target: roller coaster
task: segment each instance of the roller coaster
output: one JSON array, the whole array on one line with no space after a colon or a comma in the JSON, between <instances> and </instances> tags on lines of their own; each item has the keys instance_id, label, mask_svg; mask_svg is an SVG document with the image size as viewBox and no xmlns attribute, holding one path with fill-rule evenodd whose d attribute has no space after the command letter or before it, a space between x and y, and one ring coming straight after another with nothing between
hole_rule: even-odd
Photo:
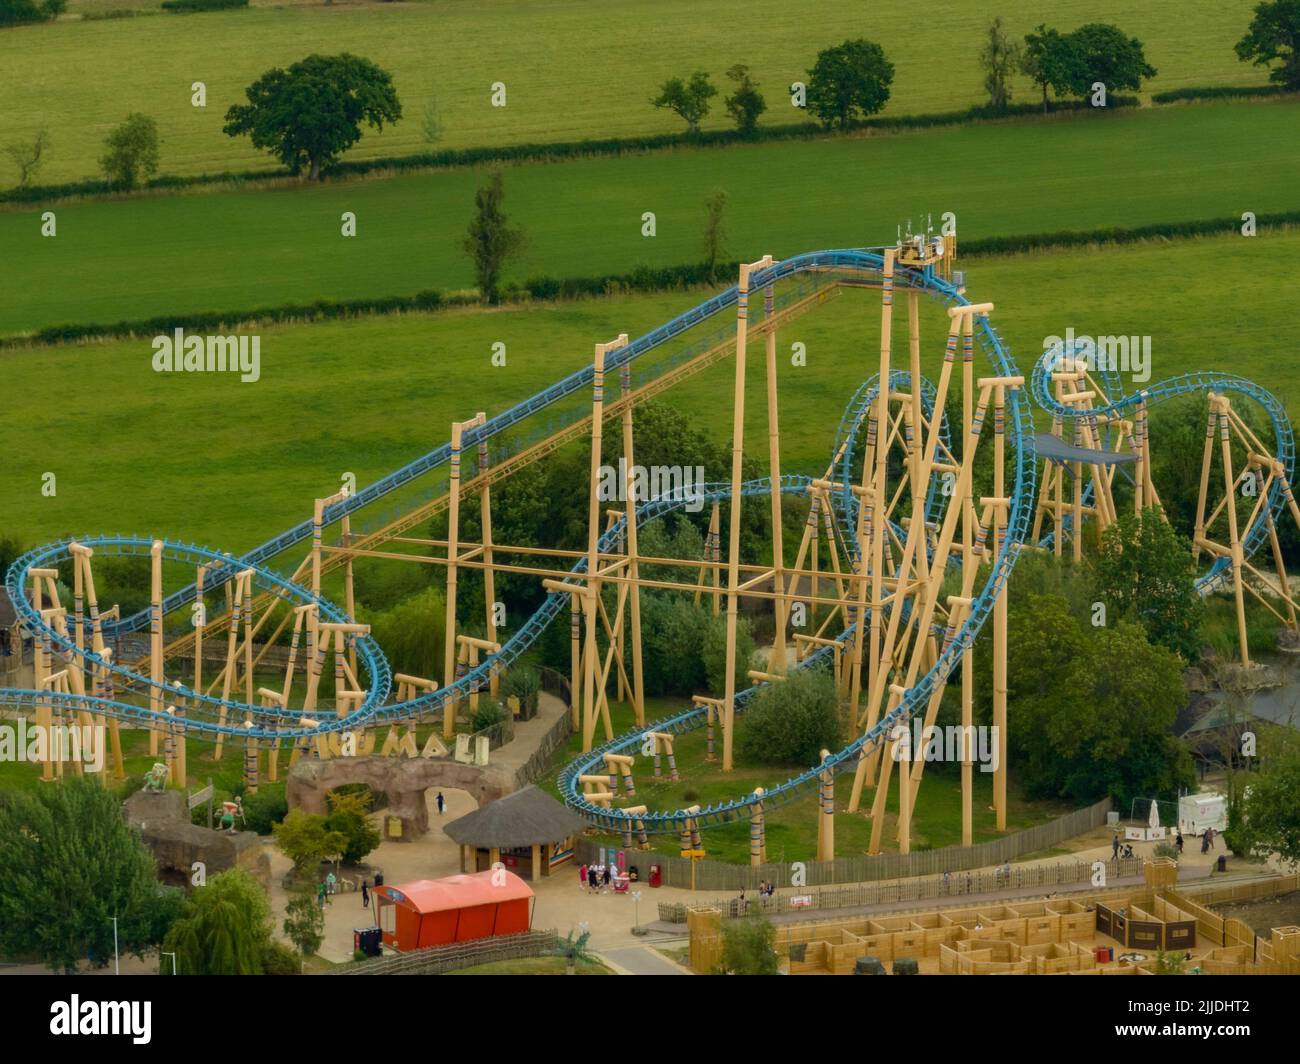
<instances>
[{"instance_id":1,"label":"roller coaster","mask_svg":"<svg viewBox=\"0 0 1300 1064\"><path fill-rule=\"evenodd\" d=\"M993 631L993 713L1003 747L993 791L1000 829L1006 814L1006 586L1024 548L1081 554L1086 521L1106 528L1127 490L1137 510L1160 503L1151 475L1149 411L1164 401L1196 394L1210 403L1194 550L1210 559L1198 587L1235 594L1245 650L1244 600L1250 593L1293 628L1297 616L1283 570L1275 523L1286 509L1300 522L1291 490L1295 441L1284 408L1269 392L1236 376L1194 372L1127 394L1119 373L1068 348L1048 351L1036 362L1028 387L991 320L993 305L972 303L954 266L955 237L909 236L893 247L823 251L744 265L738 283L638 339L597 345L594 362L500 414L455 423L450 441L364 488L317 500L314 516L239 557L166 538L97 535L59 541L27 552L9 567L5 586L36 651L34 686L0 689L0 704L51 726L77 723L147 728L153 754L167 757L174 782L184 782L184 736L246 744L246 760L287 743L310 756L313 744L442 717L444 738L454 734L458 713L488 689L568 610L572 645L571 711L585 750L559 776L563 798L593 826L631 838L672 832L696 852L701 828L750 820L755 860L762 858L765 813L811 792L819 794L820 856L833 856L834 778L853 771L852 811L873 787L873 851L878 850L891 774L898 763L899 845L905 851L925 762L900 757L898 725L914 718L933 724L949 677L961 665L962 726L972 726L973 641L989 625ZM596 488L604 421L621 415L629 468L635 406L729 356L735 368L731 481L703 485L702 500L713 508L710 545L694 584L644 578L641 565L688 565L638 554L637 530L702 498L678 492L640 500L629 489L623 512L602 514ZM787 781L707 807L660 810L617 805L620 765L698 729L722 729L723 771L731 770L735 717L796 669L827 668L853 717L855 739ZM781 472L776 337L778 328L841 291L880 292L880 364L849 400L821 478ZM381 546L444 548L448 593L444 682L393 674L381 648L354 616L351 563L359 557L404 558ZM657 722L644 720L639 631L639 594L651 586L705 594L728 610L727 690ZM588 550L537 550L490 542L490 486L588 434L593 442ZM547 593L538 609L502 642L489 608L486 639L457 636L456 573L462 569L541 576ZM769 475L743 480L746 356L751 333L766 343ZM118 556L150 560L153 605L131 617L99 610L92 559ZM751 687L735 690L737 607L746 597L771 601L777 617L775 646ZM741 508L763 498L772 511L773 561L756 565L739 559ZM936 380L921 372L920 297L938 305L949 321ZM783 497L807 502L809 517L793 566L781 540ZM608 689L615 675L634 701L636 728L615 737L610 724ZM289 640L282 688L256 688L253 675L277 640ZM477 492L484 512L482 543L459 542L459 506ZM1230 404L1233 395L1255 402L1266 414L1275 442L1267 446ZM113 641L149 629L150 652L142 661L115 660ZM203 683L203 640L225 633L227 654L215 678ZM907 303L906 368L894 365L894 299ZM442 512L450 525L445 542L403 535ZM792 658L785 643L794 605L809 607L813 632L795 632ZM343 606L322 595L322 576L342 568L346 575ZM190 611L193 630L165 644L164 619ZM566 569L515 565L501 559L518 554L572 561ZM163 568L195 570L196 579L163 595ZM964 840L970 843L970 754L962 764ZM334 707L318 707L320 681L334 655ZM1239 488L1247 476L1257 478L1254 506L1239 523ZM1251 563L1266 544L1274 553L1276 583ZM1213 463L1222 462L1223 501L1208 506ZM72 565L73 609L60 600L59 577ZM290 572L275 563L305 543L309 554ZM208 619L206 597L224 589L227 609ZM721 561L721 511L731 519L727 561ZM618 398L605 402L605 377L618 373ZM304 694L294 686L301 638ZM1247 459L1235 473L1230 436ZM397 502L396 513L374 516L382 500ZM462 477L462 454L477 458L470 476ZM1035 405L1052 431L1035 432ZM975 376L976 346L987 374Z\"/></svg>"}]
</instances>

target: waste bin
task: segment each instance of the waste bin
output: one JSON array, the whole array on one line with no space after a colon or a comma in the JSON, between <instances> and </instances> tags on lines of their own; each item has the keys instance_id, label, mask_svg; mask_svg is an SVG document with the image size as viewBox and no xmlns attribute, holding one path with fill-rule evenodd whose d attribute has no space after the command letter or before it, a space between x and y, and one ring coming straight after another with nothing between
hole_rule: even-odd
<instances>
[{"instance_id":1,"label":"waste bin","mask_svg":"<svg viewBox=\"0 0 1300 1064\"><path fill-rule=\"evenodd\" d=\"M872 956L864 956L855 959L855 964L854 975L885 975L885 970L884 966L878 957Z\"/></svg>"},{"instance_id":2,"label":"waste bin","mask_svg":"<svg viewBox=\"0 0 1300 1064\"><path fill-rule=\"evenodd\" d=\"M637 882L639 879L639 872L638 867L634 865L629 865L627 873L627 877L630 882Z\"/></svg>"},{"instance_id":3,"label":"waste bin","mask_svg":"<svg viewBox=\"0 0 1300 1064\"><path fill-rule=\"evenodd\" d=\"M649 880L649 886L656 889L662 885L662 872L661 865L657 864L650 865Z\"/></svg>"},{"instance_id":4,"label":"waste bin","mask_svg":"<svg viewBox=\"0 0 1300 1064\"><path fill-rule=\"evenodd\" d=\"M1220 872L1226 872L1226 855L1220 854L1217 859L1217 870Z\"/></svg>"},{"instance_id":5,"label":"waste bin","mask_svg":"<svg viewBox=\"0 0 1300 1064\"><path fill-rule=\"evenodd\" d=\"M359 951L369 957L379 956L382 951L382 935L380 927L370 927L368 928L354 929L354 951Z\"/></svg>"}]
</instances>

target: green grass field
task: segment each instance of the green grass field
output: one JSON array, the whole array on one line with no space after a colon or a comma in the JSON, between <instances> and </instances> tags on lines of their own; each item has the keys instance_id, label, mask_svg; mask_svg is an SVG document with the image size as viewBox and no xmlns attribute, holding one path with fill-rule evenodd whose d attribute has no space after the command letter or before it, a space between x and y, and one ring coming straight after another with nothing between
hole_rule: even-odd
<instances>
[{"instance_id":1,"label":"green grass field","mask_svg":"<svg viewBox=\"0 0 1300 1064\"><path fill-rule=\"evenodd\" d=\"M1129 226L1295 209L1300 156L1298 103L1237 103L958 128L880 137L858 137L516 166L506 174L507 210L527 231L529 246L507 276L519 280L540 274L563 277L627 272L639 264L660 265L699 261L702 201L715 187L728 190L728 251L745 258L892 241L898 222L953 210L961 238ZM66 323L105 322L192 311L233 311L290 302L405 294L428 288L459 289L473 284L469 261L459 247L481 176L468 169L316 186L212 192L61 205L56 238L42 237L36 211L0 213L0 283L9 295L0 311L0 334ZM358 236L340 236L340 215L356 212ZM657 215L657 236L641 236L644 211Z\"/></svg>"},{"instance_id":2,"label":"green grass field","mask_svg":"<svg viewBox=\"0 0 1300 1064\"><path fill-rule=\"evenodd\" d=\"M162 171L183 175L274 166L268 157L221 134L225 110L259 74L316 52L352 51L391 71L407 117L379 135L368 134L352 155L363 158L426 151L421 122L427 102L436 95L448 147L565 140L672 131L680 120L648 104L663 79L704 67L720 85L731 63L748 62L768 99L767 122L790 122L800 113L789 105L789 83L804 77L820 49L860 35L878 41L897 67L889 114L947 111L982 102L976 57L989 12L961 0L943 0L926 6L927 32L919 32L916 6L903 0L883 0L866 11L854 0L825 0L813 5L753 0L740 10L722 0L508 0L442 0L436 3L290 5L191 15L161 15L105 21L61 21L0 32L0 68L6 72L6 92L0 96L0 125L8 139L23 140L46 126L52 138L43 183L96 176L104 137L130 111L146 111L158 121L163 141ZM1145 43L1148 59L1160 71L1152 90L1207 84L1262 84L1264 72L1238 61L1232 49L1250 22L1251 0L1154 0L1138 7L1120 0L1062 0L1048 13L1031 0L1005 0L996 10L1017 38L1045 19L1064 31L1091 21L1114 22ZM192 108L189 88L194 80L207 83L207 107ZM500 80L508 85L505 108L490 107L491 85ZM719 94L706 126L720 128L729 123ZM1018 99L1034 99L1034 87L1021 77ZM154 2L113 3L104 6L154 8Z\"/></svg>"},{"instance_id":3,"label":"green grass field","mask_svg":"<svg viewBox=\"0 0 1300 1064\"><path fill-rule=\"evenodd\" d=\"M7 531L32 544L70 533L125 532L181 537L236 552L310 515L311 499L336 489L342 472L354 471L361 486L446 440L450 422L482 409L495 414L590 360L593 343L625 331L635 337L704 299L709 292L694 291L503 309L383 317L262 329L262 378L254 384L209 374L154 374L148 340L11 350L2 354L6 391L25 400L10 404L0 425L0 451L7 456L0 496ZM1300 384L1277 350L1295 312L1292 277L1300 263L1300 232L1250 238L1228 237L964 261L971 296L996 303L994 319L1026 371L1047 334L1151 334L1154 381L1195 368L1232 370L1275 390L1291 408L1300 402ZM780 338L782 352L795 340L807 346L808 366L784 371L781 401L785 468L816 474L824 468L841 411L858 384L873 372L879 327L878 299L846 291L789 325ZM729 418L718 416L718 393L727 389L732 364L726 360L666 396L720 441L728 435ZM752 365L748 449L761 454L764 410L761 372ZM923 318L925 364L932 373L941 351L939 309L930 306ZM507 343L508 366L489 367L491 343ZM57 474L58 495L44 498L40 489L44 471Z\"/></svg>"}]
</instances>

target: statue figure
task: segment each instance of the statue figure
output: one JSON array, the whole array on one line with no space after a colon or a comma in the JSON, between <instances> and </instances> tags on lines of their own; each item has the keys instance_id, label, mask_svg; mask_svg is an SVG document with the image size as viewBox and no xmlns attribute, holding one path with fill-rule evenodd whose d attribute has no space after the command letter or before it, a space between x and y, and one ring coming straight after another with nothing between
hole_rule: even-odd
<instances>
[{"instance_id":1,"label":"statue figure","mask_svg":"<svg viewBox=\"0 0 1300 1064\"><path fill-rule=\"evenodd\" d=\"M154 763L151 769L144 777L144 791L151 793L163 793L169 774L167 766L163 763Z\"/></svg>"},{"instance_id":2,"label":"statue figure","mask_svg":"<svg viewBox=\"0 0 1300 1064\"><path fill-rule=\"evenodd\" d=\"M237 797L232 801L223 801L222 806L222 811L219 819L220 829L230 834L236 834L235 819L237 815L243 821L242 799Z\"/></svg>"}]
</instances>

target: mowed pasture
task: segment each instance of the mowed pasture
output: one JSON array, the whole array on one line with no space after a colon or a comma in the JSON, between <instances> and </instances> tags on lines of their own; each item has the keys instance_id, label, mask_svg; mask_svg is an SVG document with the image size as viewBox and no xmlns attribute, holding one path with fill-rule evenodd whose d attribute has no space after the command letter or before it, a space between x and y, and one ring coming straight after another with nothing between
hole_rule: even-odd
<instances>
[{"instance_id":1,"label":"mowed pasture","mask_svg":"<svg viewBox=\"0 0 1300 1064\"><path fill-rule=\"evenodd\" d=\"M1300 204L1295 175L1300 172L1300 103L1206 105L872 136L518 165L506 170L506 209L528 236L527 249L508 271L507 280L627 273L637 266L700 262L703 201L715 188L728 191L726 250L737 259L893 241L898 223L954 211L960 239L1118 226L1139 226L1296 209ZM68 203L56 208L58 236L41 237L41 215L33 209L0 213L0 281L8 295L0 309L0 335L55 325L116 322L167 314L239 311L276 305L473 287L471 266L460 246L483 174L466 168L366 180ZM341 236L343 212L356 214L357 236ZM644 213L655 213L656 235L642 236Z\"/></svg>"},{"instance_id":2,"label":"mowed pasture","mask_svg":"<svg viewBox=\"0 0 1300 1064\"><path fill-rule=\"evenodd\" d=\"M0 494L5 530L31 545L68 534L119 532L194 540L223 550L243 551L310 515L312 499L336 490L345 471L363 485L447 440L449 423L482 410L495 414L591 360L593 345L625 331L634 338L713 294L703 290L530 306L380 317L261 330L261 380L242 384L235 375L154 373L148 339L10 350L1 354L6 392L26 399L9 405L0 427L0 450L7 456ZM1194 368L1233 371L1274 390L1292 410L1300 408L1300 386L1282 344L1294 317L1294 274L1300 266L1300 232L1248 238L1240 236L965 260L971 298L995 303L994 320L1026 374L1048 334L1151 335L1153 382ZM844 404L878 365L879 301L875 294L845 291L789 324L780 334L782 450L787 470L818 474L824 468ZM663 397L721 442L729 437L728 389L733 363L725 359ZM751 361L747 448L757 456L765 453L762 363ZM926 372L937 373L947 318L929 302L922 320ZM789 367L790 344L806 345L807 366ZM490 366L492 343L507 343L507 366ZM42 474L57 473L57 496L42 496Z\"/></svg>"},{"instance_id":3,"label":"mowed pasture","mask_svg":"<svg viewBox=\"0 0 1300 1064\"><path fill-rule=\"evenodd\" d=\"M368 133L352 155L368 159L428 150L421 123L429 100L436 98L448 147L563 141L675 131L682 123L649 103L663 79L705 69L725 88L724 71L735 62L748 62L768 99L767 123L790 122L802 115L790 105L789 85L804 78L820 49L863 35L881 44L897 69L888 114L948 111L983 102L977 55L991 11L963 0L938 0L924 7L926 32L919 29L917 5L903 0L879 0L865 9L859 0L821 0L814 4L754 0L740 6L722 0L546 0L441 0L435 3L345 3L256 7L225 12L45 24L0 30L0 70L6 71L0 99L0 129L17 141L49 128L50 146L42 183L96 177L104 136L132 110L154 116L162 136L162 172L183 175L275 167L271 158L221 133L225 111L260 74L315 52L359 54L390 70L404 107L405 119L380 134ZM1250 22L1253 0L1152 0L1139 6L1123 0L1061 0L1048 11L1033 0L1006 0L995 9L1017 39L1043 20L1065 31L1087 22L1114 22L1143 41L1158 75L1148 86L1154 91L1197 85L1262 84L1264 72L1238 61L1232 49ZM705 126L719 129L729 124L720 93ZM489 94L496 81L507 86L506 107L492 107ZM207 107L191 106L191 84L207 85ZM1022 76L1017 98L1032 101L1035 88Z\"/></svg>"}]
</instances>

